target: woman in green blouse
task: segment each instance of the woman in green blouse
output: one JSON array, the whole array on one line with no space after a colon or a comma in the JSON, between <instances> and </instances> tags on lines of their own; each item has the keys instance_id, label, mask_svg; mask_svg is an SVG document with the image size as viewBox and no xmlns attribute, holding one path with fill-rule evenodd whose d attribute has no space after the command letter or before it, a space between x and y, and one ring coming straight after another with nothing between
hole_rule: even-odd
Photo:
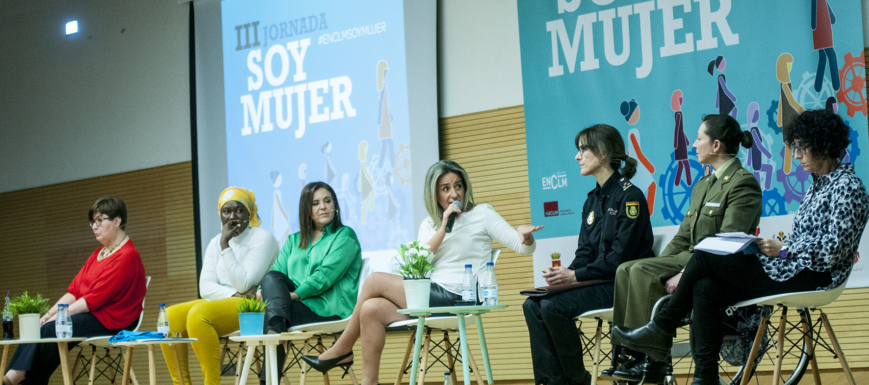
<instances>
[{"instance_id":1,"label":"woman in green blouse","mask_svg":"<svg viewBox=\"0 0 869 385\"><path fill-rule=\"evenodd\" d=\"M314 182L306 185L302 190L299 206L299 220L301 231L290 235L284 244L272 268L263 278L257 295L268 302L265 314L264 332L282 333L294 325L343 319L350 316L356 303L359 276L362 263L360 245L354 230L342 224L335 192L327 183ZM278 361L283 363L284 351L279 348Z\"/></svg>"}]
</instances>

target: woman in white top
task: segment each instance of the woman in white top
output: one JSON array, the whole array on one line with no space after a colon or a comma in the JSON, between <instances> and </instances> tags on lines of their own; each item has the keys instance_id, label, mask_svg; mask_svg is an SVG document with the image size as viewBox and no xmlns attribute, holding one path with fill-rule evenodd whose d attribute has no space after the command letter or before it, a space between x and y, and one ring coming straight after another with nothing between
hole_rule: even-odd
<instances>
[{"instance_id":1,"label":"woman in white top","mask_svg":"<svg viewBox=\"0 0 869 385\"><path fill-rule=\"evenodd\" d=\"M244 188L230 187L221 192L218 206L222 224L222 231L210 241L206 249L199 283L200 299L171 306L167 310L170 326L170 335L177 333L198 340L191 343L203 372L205 384L220 384L220 356L219 337L239 329L237 306L243 296L253 296L261 279L270 268L278 253L279 247L273 235L268 230L261 229L253 192ZM163 354L174 383L178 385L175 350L167 345L161 345ZM188 355L186 343L179 346L181 368L185 383L191 383L188 365Z\"/></svg>"},{"instance_id":2,"label":"woman in white top","mask_svg":"<svg viewBox=\"0 0 869 385\"><path fill-rule=\"evenodd\" d=\"M465 264L471 264L479 273L492 254L491 241L495 240L521 254L532 254L536 246L532 233L542 228L542 226L521 225L515 230L487 204L475 205L469 178L464 169L454 161L444 159L430 167L426 176L424 197L430 217L422 223L419 232L419 241L427 243L435 254L430 306L452 306L456 300L461 300L461 287ZM318 356L303 356L304 360L314 368L322 372L353 361L352 347L361 335L364 359L362 385L372 385L378 383L380 357L385 343L385 326L410 317L397 313L398 309L407 308L402 276L385 273L372 273L365 281L349 324L342 335L330 349ZM450 233L446 234L445 227L451 213L457 213L457 218ZM450 203L455 201L461 202L464 210Z\"/></svg>"}]
</instances>

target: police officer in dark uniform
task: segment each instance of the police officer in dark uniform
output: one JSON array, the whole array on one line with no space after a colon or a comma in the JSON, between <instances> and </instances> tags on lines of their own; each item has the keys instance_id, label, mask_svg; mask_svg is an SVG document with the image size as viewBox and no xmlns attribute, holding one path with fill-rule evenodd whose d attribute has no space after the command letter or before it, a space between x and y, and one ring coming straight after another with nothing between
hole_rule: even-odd
<instances>
[{"instance_id":1,"label":"police officer in dark uniform","mask_svg":"<svg viewBox=\"0 0 869 385\"><path fill-rule=\"evenodd\" d=\"M631 184L630 179L636 172L637 161L626 156L624 142L619 132L613 126L598 124L585 129L577 134L575 141L578 152L575 158L579 161L582 176L593 175L597 181L596 188L589 193L583 207L581 228L575 258L568 268L556 267L549 269L543 276L549 285L558 285L602 279L603 283L563 291L543 297L530 297L522 304L530 336L535 383L554 385L585 385L591 383L591 374L583 367L582 346L573 318L587 311L612 307L614 292L613 282L617 268L621 263L642 258L653 257L653 237L649 211L646 198L641 190Z\"/></svg>"}]
</instances>

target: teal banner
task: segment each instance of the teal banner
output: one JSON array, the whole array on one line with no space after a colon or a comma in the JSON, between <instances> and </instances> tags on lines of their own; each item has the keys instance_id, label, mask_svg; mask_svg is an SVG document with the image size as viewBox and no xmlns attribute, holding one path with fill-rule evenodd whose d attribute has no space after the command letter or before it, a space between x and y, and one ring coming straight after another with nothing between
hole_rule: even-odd
<instances>
[{"instance_id":1,"label":"teal banner","mask_svg":"<svg viewBox=\"0 0 869 385\"><path fill-rule=\"evenodd\" d=\"M859 0L660 0L656 1L594 0L553 1L517 0L524 93L532 223L546 227L537 234L539 239L574 236L579 232L583 202L596 183L593 177L582 177L575 156L574 136L583 128L599 123L614 125L623 135L630 156L639 161L638 173L631 181L646 193L655 228L679 225L687 211L693 184L711 170L698 162L693 147L703 114L730 114L755 137L752 149L741 148L739 158L747 169L753 172L763 190L763 217L793 216L813 179L785 149L781 130L791 116L779 110L835 109L852 129L851 144L844 162L855 163L858 176L869 182L869 156L860 153L867 148L867 120L861 6ZM782 222L780 231L790 232L790 219Z\"/></svg>"}]
</instances>

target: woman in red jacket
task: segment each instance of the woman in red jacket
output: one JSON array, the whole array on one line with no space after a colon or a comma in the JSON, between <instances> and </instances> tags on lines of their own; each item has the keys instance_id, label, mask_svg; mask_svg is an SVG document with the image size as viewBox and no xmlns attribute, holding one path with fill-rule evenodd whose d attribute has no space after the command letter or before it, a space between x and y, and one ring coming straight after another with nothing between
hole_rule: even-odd
<instances>
[{"instance_id":1,"label":"woman in red jacket","mask_svg":"<svg viewBox=\"0 0 869 385\"><path fill-rule=\"evenodd\" d=\"M122 329L131 330L135 327L141 312L146 290L146 279L143 265L139 254L126 234L127 215L125 203L117 198L99 198L87 214L90 224L96 238L103 246L94 251L70 285L67 292L40 321L42 338L55 338L55 321L58 304L67 304L73 322L73 337L91 337L117 334ZM28 384L47 384L52 374L60 363L59 350L52 344L21 344L16 350L2 384L18 384L26 379ZM73 348L78 343L69 343L69 349Z\"/></svg>"}]
</instances>

